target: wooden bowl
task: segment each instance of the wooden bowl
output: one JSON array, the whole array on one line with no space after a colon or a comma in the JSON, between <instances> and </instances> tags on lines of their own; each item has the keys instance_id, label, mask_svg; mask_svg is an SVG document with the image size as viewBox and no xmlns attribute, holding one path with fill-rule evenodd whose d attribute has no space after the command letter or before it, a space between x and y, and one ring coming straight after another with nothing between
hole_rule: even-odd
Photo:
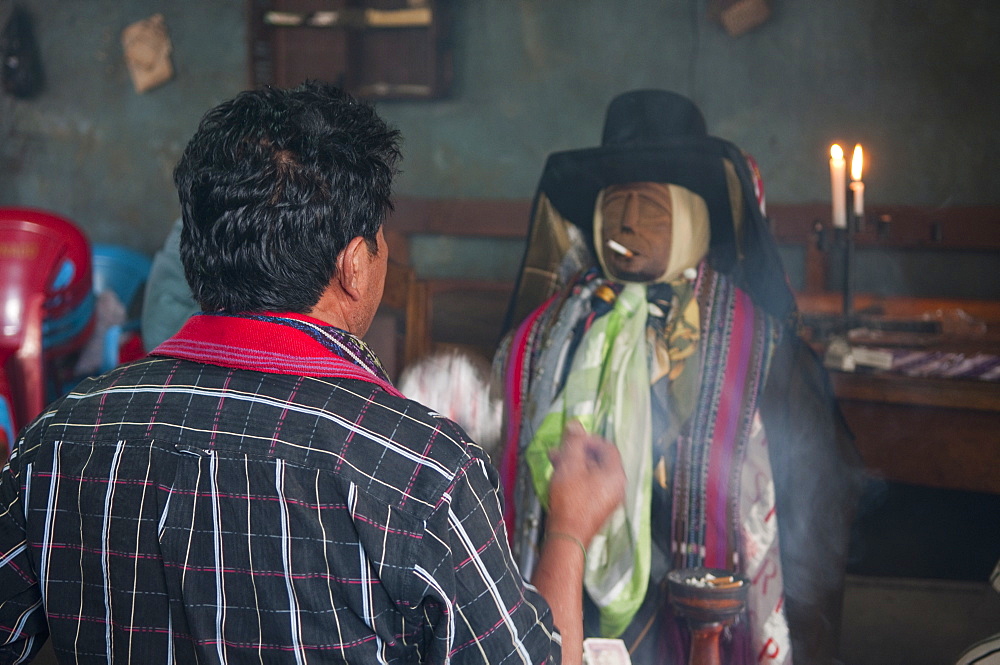
<instances>
[{"instance_id":1,"label":"wooden bowl","mask_svg":"<svg viewBox=\"0 0 1000 665\"><path fill-rule=\"evenodd\" d=\"M702 567L694 567L675 570L668 573L668 585L670 600L676 611L691 622L700 624L723 623L731 623L744 609L750 582L745 576L725 570Z\"/></svg>"}]
</instances>

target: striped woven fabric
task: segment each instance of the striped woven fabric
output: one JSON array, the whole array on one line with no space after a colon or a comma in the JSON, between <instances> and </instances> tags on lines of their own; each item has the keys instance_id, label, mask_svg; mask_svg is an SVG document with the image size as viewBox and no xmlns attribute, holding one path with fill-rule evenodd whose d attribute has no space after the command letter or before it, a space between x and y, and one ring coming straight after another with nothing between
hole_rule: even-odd
<instances>
[{"instance_id":1,"label":"striped woven fabric","mask_svg":"<svg viewBox=\"0 0 1000 665\"><path fill-rule=\"evenodd\" d=\"M950 352L904 349L881 349L892 353L892 366L890 371L916 377L971 379L987 381L1000 381L1000 355L980 353L966 354Z\"/></svg>"},{"instance_id":2,"label":"striped woven fabric","mask_svg":"<svg viewBox=\"0 0 1000 665\"><path fill-rule=\"evenodd\" d=\"M505 539L497 473L457 424L400 395L379 375L362 341L295 315L267 318L207 317L160 348L186 357L150 357L83 382L25 430L0 478L0 663L29 662L47 637L61 663L390 663L415 662L537 665L559 657L559 645L548 607L518 573Z\"/></svg>"}]
</instances>

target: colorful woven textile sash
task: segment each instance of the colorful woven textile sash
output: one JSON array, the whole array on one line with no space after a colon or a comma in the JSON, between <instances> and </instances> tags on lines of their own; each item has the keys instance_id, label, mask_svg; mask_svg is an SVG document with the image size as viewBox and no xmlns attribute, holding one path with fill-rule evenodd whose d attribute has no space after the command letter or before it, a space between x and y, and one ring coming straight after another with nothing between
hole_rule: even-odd
<instances>
[{"instance_id":1,"label":"colorful woven textile sash","mask_svg":"<svg viewBox=\"0 0 1000 665\"><path fill-rule=\"evenodd\" d=\"M678 437L673 477L672 555L674 568L701 566L740 571L752 580L748 597L749 631L734 632L728 663L753 663L755 655L774 652L782 657L768 662L787 662L790 652L787 622L784 617L781 567L774 507L774 490L764 433L757 411L759 398L779 329L775 321L755 307L747 294L735 288L729 280L711 270L703 270L695 287L702 310L701 381L694 411Z\"/></svg>"},{"instance_id":2,"label":"colorful woven textile sash","mask_svg":"<svg viewBox=\"0 0 1000 665\"><path fill-rule=\"evenodd\" d=\"M773 320L756 311L749 297L713 271L705 270L696 286L702 308L702 340L700 393L693 412L679 438L674 474L673 529L674 567L705 566L738 570L738 540L740 531L734 498L738 496L739 473L763 381L777 334Z\"/></svg>"},{"instance_id":3,"label":"colorful woven textile sash","mask_svg":"<svg viewBox=\"0 0 1000 665\"><path fill-rule=\"evenodd\" d=\"M365 343L347 332L306 315L268 313L239 315L221 314L199 314L192 316L178 332L153 350L150 355L168 356L233 368L288 375L360 379L372 383L397 396L402 396L392 385L378 359Z\"/></svg>"},{"instance_id":4,"label":"colorful woven textile sash","mask_svg":"<svg viewBox=\"0 0 1000 665\"><path fill-rule=\"evenodd\" d=\"M515 542L514 526L517 522L516 505L513 500L520 466L520 443L524 404L528 391L527 381L530 376L530 350L534 345L537 334L542 327L539 323L543 315L556 300L556 295L553 295L527 317L518 327L509 343L508 364L504 378L505 430L504 446L499 468L505 500L504 507L504 519L509 543L513 546ZM526 575L530 575L530 571L521 571Z\"/></svg>"}]
</instances>

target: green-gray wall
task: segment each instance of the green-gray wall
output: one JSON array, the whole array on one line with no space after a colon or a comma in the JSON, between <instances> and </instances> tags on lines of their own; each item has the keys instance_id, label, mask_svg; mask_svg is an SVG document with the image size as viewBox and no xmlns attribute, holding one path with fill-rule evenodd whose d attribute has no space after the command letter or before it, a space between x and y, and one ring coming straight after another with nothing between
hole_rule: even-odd
<instances>
[{"instance_id":1,"label":"green-gray wall","mask_svg":"<svg viewBox=\"0 0 1000 665\"><path fill-rule=\"evenodd\" d=\"M992 168L1000 142L996 124L1000 115L1000 5L993 0L772 0L773 16L756 31L734 39L707 20L704 0L613 1L609 0L455 0L452 34L456 75L451 97L435 102L380 102L380 112L403 131L405 160L398 193L417 196L531 198L546 154L598 143L605 105L618 92L641 87L669 88L692 97L703 109L711 133L729 139L755 155L762 168L770 200L788 203L829 199L828 149L831 142L863 143L869 163L866 198L868 202L931 206L1000 204L1000 169ZM169 172L203 111L247 86L245 4L237 0L126 0L18 0L32 14L48 83L39 98L25 102L0 95L0 204L48 208L73 218L98 242L118 242L152 253L161 243L177 210ZM144 95L134 93L122 59L121 28L156 12L164 14L174 46L175 80Z\"/></svg>"}]
</instances>

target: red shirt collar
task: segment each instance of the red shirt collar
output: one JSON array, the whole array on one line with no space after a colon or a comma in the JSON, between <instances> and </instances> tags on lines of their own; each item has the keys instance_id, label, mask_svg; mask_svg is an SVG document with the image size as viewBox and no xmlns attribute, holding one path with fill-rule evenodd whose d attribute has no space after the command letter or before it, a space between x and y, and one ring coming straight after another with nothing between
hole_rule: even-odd
<instances>
[{"instance_id":1,"label":"red shirt collar","mask_svg":"<svg viewBox=\"0 0 1000 665\"><path fill-rule=\"evenodd\" d=\"M306 315L289 313L237 314L196 314L187 321L178 333L155 348L150 355L167 356L232 368L291 375L358 379L374 383L394 395L402 396L392 385L374 354L360 339L323 321Z\"/></svg>"}]
</instances>

